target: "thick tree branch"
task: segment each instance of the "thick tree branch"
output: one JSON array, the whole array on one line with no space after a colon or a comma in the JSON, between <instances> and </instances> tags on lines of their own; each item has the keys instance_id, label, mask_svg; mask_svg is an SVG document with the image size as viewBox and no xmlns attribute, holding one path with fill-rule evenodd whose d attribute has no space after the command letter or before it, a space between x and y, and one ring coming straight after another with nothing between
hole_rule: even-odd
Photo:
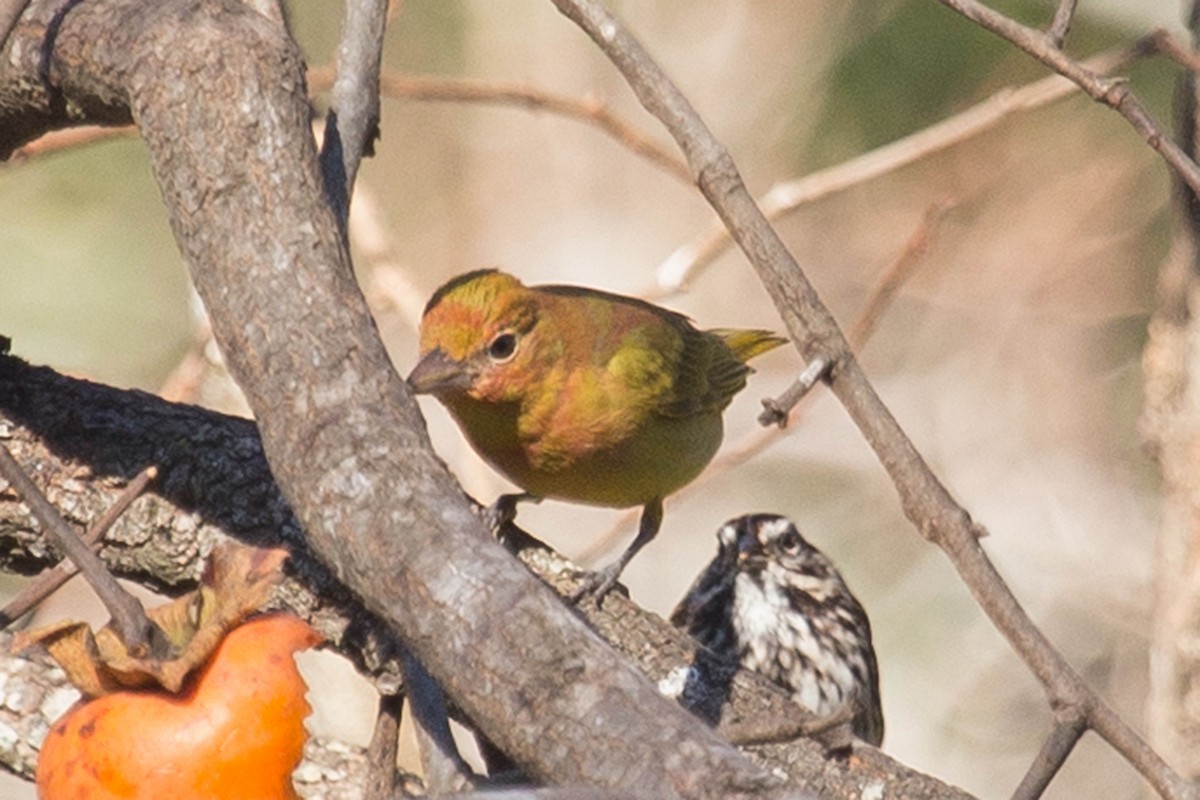
<instances>
[{"instance_id":1,"label":"thick tree branch","mask_svg":"<svg viewBox=\"0 0 1200 800\"><path fill-rule=\"evenodd\" d=\"M0 0L0 46L2 46L28 4L28 0Z\"/></svg>"},{"instance_id":2,"label":"thick tree branch","mask_svg":"<svg viewBox=\"0 0 1200 800\"><path fill-rule=\"evenodd\" d=\"M327 115L320 161L326 196L348 247L349 237L350 202L362 157L374 154L374 143L379 135L380 103L379 83L384 35L389 17L387 0L349 0L345 5L346 10L338 56L337 77L333 85L331 107ZM435 795L458 791L471 785L471 771L458 752L452 736L444 697L438 685L412 653L405 647L401 657L406 691L416 728L427 789Z\"/></svg>"}]
</instances>

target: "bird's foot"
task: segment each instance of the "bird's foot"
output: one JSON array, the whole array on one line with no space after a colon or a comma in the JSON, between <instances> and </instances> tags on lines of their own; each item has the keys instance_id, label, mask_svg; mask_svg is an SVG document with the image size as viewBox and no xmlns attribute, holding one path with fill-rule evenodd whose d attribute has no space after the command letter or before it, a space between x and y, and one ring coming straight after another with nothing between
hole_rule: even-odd
<instances>
[{"instance_id":1,"label":"bird's foot","mask_svg":"<svg viewBox=\"0 0 1200 800\"><path fill-rule=\"evenodd\" d=\"M539 503L542 498L528 493L502 494L490 505L483 509L482 517L485 524L500 543L509 549L515 551L522 535L527 539L528 535L515 526L515 521L518 504L525 501Z\"/></svg>"},{"instance_id":2,"label":"bird's foot","mask_svg":"<svg viewBox=\"0 0 1200 800\"><path fill-rule=\"evenodd\" d=\"M628 598L628 589L618 582L624 564L614 563L599 571L578 571L575 576L581 578L581 584L567 599L571 605L577 605L586 598L592 598L599 609L602 605L603 599L614 589Z\"/></svg>"},{"instance_id":3,"label":"bird's foot","mask_svg":"<svg viewBox=\"0 0 1200 800\"><path fill-rule=\"evenodd\" d=\"M525 501L540 502L540 498L526 493L512 493L499 495L494 502L484 509L483 516L485 522L493 533L498 535L507 526L515 521L518 503Z\"/></svg>"}]
</instances>

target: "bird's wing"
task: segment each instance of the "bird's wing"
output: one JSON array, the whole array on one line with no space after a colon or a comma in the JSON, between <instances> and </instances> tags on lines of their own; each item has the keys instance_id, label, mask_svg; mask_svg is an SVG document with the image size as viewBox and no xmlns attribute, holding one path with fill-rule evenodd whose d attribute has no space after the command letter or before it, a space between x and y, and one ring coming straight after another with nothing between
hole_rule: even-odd
<instances>
[{"instance_id":1,"label":"bird's wing","mask_svg":"<svg viewBox=\"0 0 1200 800\"><path fill-rule=\"evenodd\" d=\"M624 408L672 418L681 418L720 411L726 407L734 395L744 387L749 369L726 339L728 332L699 331L686 316L647 304L629 301L613 304L608 310L612 315L597 345L606 363L606 376Z\"/></svg>"},{"instance_id":2,"label":"bird's wing","mask_svg":"<svg viewBox=\"0 0 1200 800\"><path fill-rule=\"evenodd\" d=\"M675 627L694 633L694 629L710 628L720 624L728 624L728 619L719 619L723 608L726 615L732 606L732 593L737 572L735 549L721 550L717 556L697 577L688 591L671 613L669 620Z\"/></svg>"},{"instance_id":3,"label":"bird's wing","mask_svg":"<svg viewBox=\"0 0 1200 800\"><path fill-rule=\"evenodd\" d=\"M697 330L688 323L680 330L682 345L671 367L675 378L669 391L661 397L657 409L662 415L670 417L683 417L723 410L737 392L746 386L746 377L751 370L719 336L709 332Z\"/></svg>"}]
</instances>

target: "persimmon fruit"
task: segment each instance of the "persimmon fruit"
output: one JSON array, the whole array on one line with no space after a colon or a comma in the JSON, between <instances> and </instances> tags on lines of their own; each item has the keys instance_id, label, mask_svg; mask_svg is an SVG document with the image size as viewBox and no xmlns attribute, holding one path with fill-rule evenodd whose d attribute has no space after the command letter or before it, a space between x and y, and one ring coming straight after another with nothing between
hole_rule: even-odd
<instances>
[{"instance_id":1,"label":"persimmon fruit","mask_svg":"<svg viewBox=\"0 0 1200 800\"><path fill-rule=\"evenodd\" d=\"M312 712L305 696L307 688L295 664L294 652L315 646L321 638L308 624L289 614L278 613L254 618L228 632L211 658L176 696L161 690L121 691L77 704L53 724L41 748L36 773L37 792L42 800L152 798L159 800L211 800L215 798L251 798L266 800L297 798L290 775L300 760L307 735L302 721Z\"/></svg>"}]
</instances>

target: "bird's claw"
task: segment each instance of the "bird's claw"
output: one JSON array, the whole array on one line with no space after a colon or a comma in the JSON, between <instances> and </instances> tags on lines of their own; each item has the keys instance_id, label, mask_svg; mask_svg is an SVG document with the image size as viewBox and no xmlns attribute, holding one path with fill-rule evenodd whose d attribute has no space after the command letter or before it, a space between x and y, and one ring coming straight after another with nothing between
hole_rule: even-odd
<instances>
[{"instance_id":1,"label":"bird's claw","mask_svg":"<svg viewBox=\"0 0 1200 800\"><path fill-rule=\"evenodd\" d=\"M508 532L515 521L518 504L522 502L540 502L542 498L526 493L512 493L501 495L483 510L483 520L496 538L504 543Z\"/></svg>"},{"instance_id":2,"label":"bird's claw","mask_svg":"<svg viewBox=\"0 0 1200 800\"><path fill-rule=\"evenodd\" d=\"M598 609L602 607L603 600L614 588L621 594L628 598L628 589L618 582L621 572L619 568L613 569L618 565L610 565L610 567L597 571L578 571L575 576L581 578L581 585L567 597L567 601L572 605L577 605L586 598L592 598Z\"/></svg>"},{"instance_id":3,"label":"bird's claw","mask_svg":"<svg viewBox=\"0 0 1200 800\"><path fill-rule=\"evenodd\" d=\"M493 533L497 533L510 523L514 522L516 515L516 508L519 496L511 494L499 495L495 501L484 509L484 521Z\"/></svg>"}]
</instances>

